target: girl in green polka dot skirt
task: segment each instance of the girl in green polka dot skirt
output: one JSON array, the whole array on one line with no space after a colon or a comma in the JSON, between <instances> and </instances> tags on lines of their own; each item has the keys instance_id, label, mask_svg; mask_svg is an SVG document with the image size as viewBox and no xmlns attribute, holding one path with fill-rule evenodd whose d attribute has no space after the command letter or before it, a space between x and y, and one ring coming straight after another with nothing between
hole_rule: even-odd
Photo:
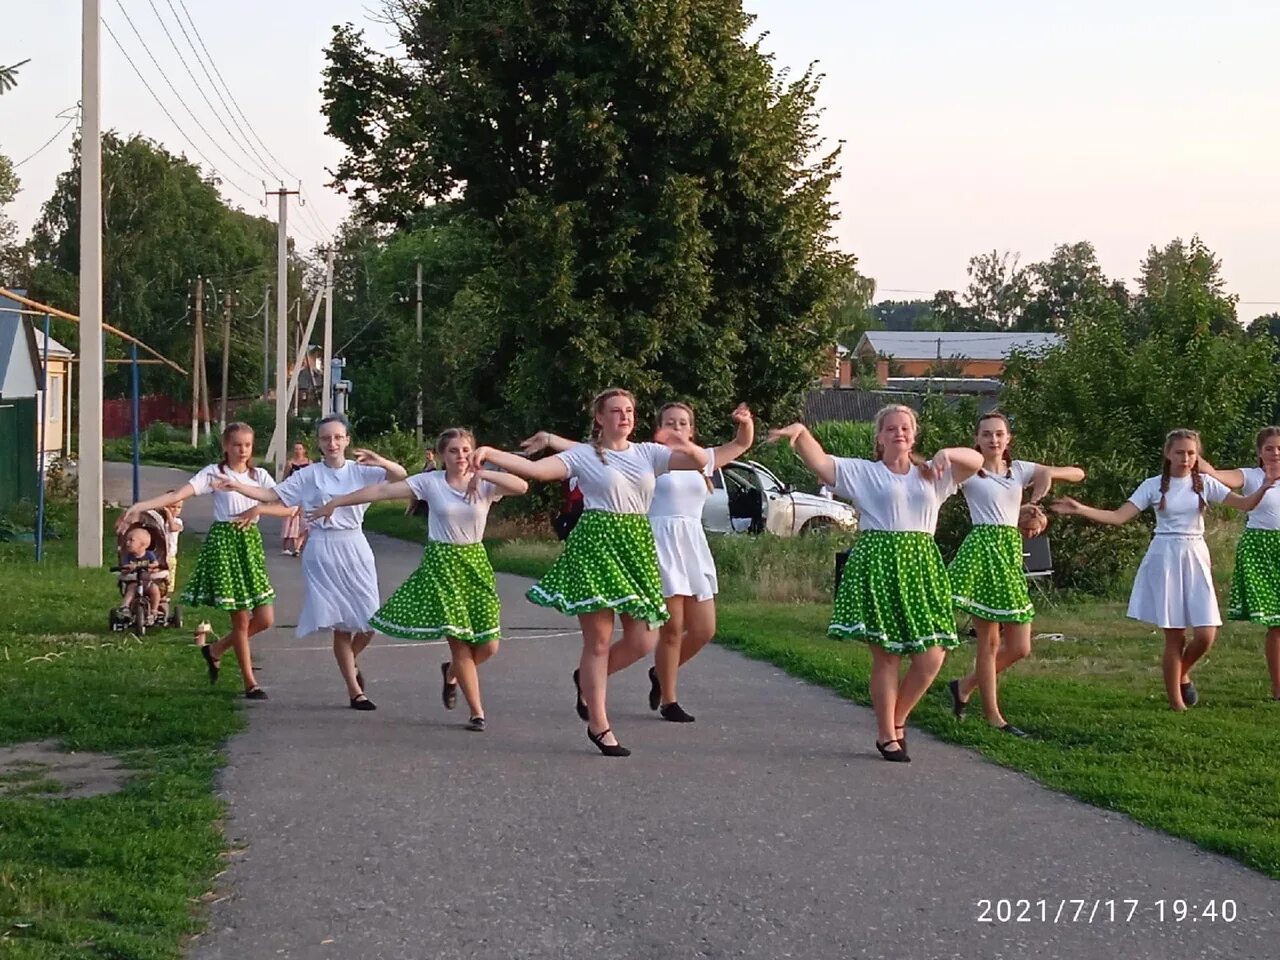
<instances>
[{"instance_id":1,"label":"girl in green polka dot skirt","mask_svg":"<svg viewBox=\"0 0 1280 960\"><path fill-rule=\"evenodd\" d=\"M977 450L953 447L939 451L931 463L926 464L913 452L918 421L912 408L896 405L881 409L875 419L875 455L873 460L829 456L802 423L771 431L770 440L786 439L819 480L858 507L860 530L839 583L829 635L838 639L860 639L870 646L872 658L870 685L877 726L876 748L886 761L909 762L905 733L909 715L939 672L947 651L958 646L949 577L933 537L940 504L983 465ZM900 678L902 656L910 657L910 666Z\"/></svg>"},{"instance_id":2,"label":"girl in green polka dot skirt","mask_svg":"<svg viewBox=\"0 0 1280 960\"><path fill-rule=\"evenodd\" d=\"M657 642L657 627L670 617L664 601L653 532L647 516L658 475L674 469L703 470L708 460L707 450L686 439L659 432L654 443L633 443L629 439L635 425L635 399L628 391L615 388L600 393L593 401L593 440L537 462L482 446L472 457L478 468L487 462L533 481L556 482L575 477L583 494L585 511L549 572L526 594L532 602L578 617L583 632L583 652L573 680L578 688L578 715L587 722L587 736L605 756L629 756L610 729L606 711L606 686L610 666L620 669L650 656ZM623 637L611 645L615 613L621 617Z\"/></svg>"},{"instance_id":3,"label":"girl in green polka dot skirt","mask_svg":"<svg viewBox=\"0 0 1280 960\"><path fill-rule=\"evenodd\" d=\"M250 653L250 638L273 625L275 594L268 577L261 534L256 519L263 514L286 516L292 511L282 505L268 506L229 490L217 490L214 484L225 479L252 486L275 487L270 473L252 465L253 429L246 423L230 423L222 434L224 456L220 462L204 468L179 489L133 505L122 515L116 527L125 529L146 510L163 508L201 494L212 493L215 521L208 531L192 573L180 597L183 604L229 610L233 627L228 635L209 644L202 641L200 647L211 683L218 679L221 655L233 648L240 667L247 699L267 699L266 692L255 682Z\"/></svg>"},{"instance_id":4,"label":"girl in green polka dot skirt","mask_svg":"<svg viewBox=\"0 0 1280 960\"><path fill-rule=\"evenodd\" d=\"M529 487L525 480L511 474L472 468L474 437L468 429L450 428L440 435L435 448L446 469L420 473L401 481L376 484L333 498L308 516L314 520L332 515L335 509L385 500L419 500L428 503L428 538L419 567L370 618L369 624L388 636L417 641L447 640L452 660L441 665L444 706L453 710L459 686L470 710L468 729L481 733L487 723L479 686L478 667L499 651L500 607L494 573L482 542L489 509L503 495L523 495Z\"/></svg>"},{"instance_id":5,"label":"girl in green polka dot skirt","mask_svg":"<svg viewBox=\"0 0 1280 960\"><path fill-rule=\"evenodd\" d=\"M1054 467L1011 458L1012 431L1005 415L994 410L978 418L974 447L983 455L983 469L959 485L968 506L973 525L948 569L955 606L971 616L978 639L974 671L948 684L954 716L961 720L974 689L980 691L986 722L996 729L1023 738L1027 734L1004 719L998 701L998 674L1031 652L1031 625L1034 615L1023 565L1023 532L1018 528L1023 491L1033 484L1032 502L1044 496L1054 480L1081 482L1086 474L1079 467ZM1043 531L1044 512L1037 510L1035 524L1024 532L1029 539Z\"/></svg>"},{"instance_id":6,"label":"girl in green polka dot skirt","mask_svg":"<svg viewBox=\"0 0 1280 960\"><path fill-rule=\"evenodd\" d=\"M1228 605L1228 619L1255 623L1266 627L1265 650L1272 698L1280 701L1280 491L1273 488L1265 493L1260 504L1249 512L1245 530L1239 539ZM1256 439L1258 466L1231 470L1217 470L1202 461L1202 471L1230 487L1240 489L1244 495L1250 494L1265 482L1280 479L1280 427L1269 426L1258 432Z\"/></svg>"}]
</instances>

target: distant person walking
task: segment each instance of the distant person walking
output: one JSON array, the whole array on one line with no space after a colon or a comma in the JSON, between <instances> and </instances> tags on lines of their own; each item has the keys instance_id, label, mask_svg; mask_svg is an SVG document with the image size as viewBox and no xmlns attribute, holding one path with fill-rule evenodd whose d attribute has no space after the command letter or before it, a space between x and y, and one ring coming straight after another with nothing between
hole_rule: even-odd
<instances>
[{"instance_id":1,"label":"distant person walking","mask_svg":"<svg viewBox=\"0 0 1280 960\"><path fill-rule=\"evenodd\" d=\"M282 554L297 557L304 546L307 531L302 515L302 511L298 509L289 514L282 525ZM296 472L311 465L306 443L299 441L294 444L291 459L286 463L283 480L287 480Z\"/></svg>"}]
</instances>

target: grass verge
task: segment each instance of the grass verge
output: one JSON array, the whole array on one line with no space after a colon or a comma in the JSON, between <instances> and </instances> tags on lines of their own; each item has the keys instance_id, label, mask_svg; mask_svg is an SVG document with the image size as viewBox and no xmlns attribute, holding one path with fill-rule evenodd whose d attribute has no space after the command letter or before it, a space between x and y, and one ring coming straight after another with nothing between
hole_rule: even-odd
<instances>
[{"instance_id":1,"label":"grass verge","mask_svg":"<svg viewBox=\"0 0 1280 960\"><path fill-rule=\"evenodd\" d=\"M108 957L147 960L178 957L184 939L201 928L200 903L220 866L224 843L218 822L223 808L213 795L215 773L221 762L219 744L241 725L232 687L205 689L188 631L159 631L142 640L106 631L107 612L119 599L111 573L77 568L75 540L51 542L43 565L34 565L29 544L0 544L0 568L13 599L0 614L0 745L53 738L68 750L108 752L137 772L115 795L57 801L32 794L0 797L0 955L17 960ZM183 555L187 572L194 563L194 551ZM225 616L214 625L225 630Z\"/></svg>"}]
</instances>

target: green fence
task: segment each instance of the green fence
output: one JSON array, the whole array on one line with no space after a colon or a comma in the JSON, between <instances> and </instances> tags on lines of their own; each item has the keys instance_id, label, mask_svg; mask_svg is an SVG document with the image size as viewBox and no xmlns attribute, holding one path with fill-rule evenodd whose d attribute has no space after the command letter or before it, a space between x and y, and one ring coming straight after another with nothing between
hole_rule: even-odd
<instances>
[{"instance_id":1,"label":"green fence","mask_svg":"<svg viewBox=\"0 0 1280 960\"><path fill-rule=\"evenodd\" d=\"M0 509L5 509L18 500L25 499L33 501L37 498L37 475L36 442L38 405L36 398L17 398L13 399L0 399Z\"/></svg>"}]
</instances>

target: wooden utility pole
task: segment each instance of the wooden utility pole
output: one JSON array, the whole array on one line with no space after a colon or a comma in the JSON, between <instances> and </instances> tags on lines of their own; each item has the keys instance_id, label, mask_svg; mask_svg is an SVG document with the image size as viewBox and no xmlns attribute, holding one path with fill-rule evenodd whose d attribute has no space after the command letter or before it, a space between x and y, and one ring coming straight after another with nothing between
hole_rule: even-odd
<instances>
[{"instance_id":1,"label":"wooden utility pole","mask_svg":"<svg viewBox=\"0 0 1280 960\"><path fill-rule=\"evenodd\" d=\"M295 316L294 320L295 328L295 359L302 351L303 330L300 317L301 301L301 296L295 303ZM293 397L294 401L293 414L296 418L300 411L300 404L299 391L295 391ZM294 376L300 382L302 366L299 366L295 371ZM305 357L303 362L309 367L309 357Z\"/></svg>"},{"instance_id":2,"label":"wooden utility pole","mask_svg":"<svg viewBox=\"0 0 1280 960\"><path fill-rule=\"evenodd\" d=\"M282 437L287 431L288 410L287 403L288 378L286 364L287 342L287 294L288 239L287 228L288 196L299 196L299 191L288 191L281 185L280 189L268 192L268 196L275 195L278 199L277 270L277 320L276 343L277 348L276 373L275 431ZM277 479L282 479L288 453L278 452L276 462Z\"/></svg>"},{"instance_id":3,"label":"wooden utility pole","mask_svg":"<svg viewBox=\"0 0 1280 960\"><path fill-rule=\"evenodd\" d=\"M232 293L228 290L224 295L223 302L223 344L221 374L220 413L219 422L221 430L225 430L227 422L227 402L229 371L229 346L232 300Z\"/></svg>"},{"instance_id":4,"label":"wooden utility pole","mask_svg":"<svg viewBox=\"0 0 1280 960\"><path fill-rule=\"evenodd\" d=\"M331 246L326 252L326 268L324 294L325 298L322 357L323 355L321 410L322 417L333 413L332 378L333 343L332 342L335 251Z\"/></svg>"},{"instance_id":5,"label":"wooden utility pole","mask_svg":"<svg viewBox=\"0 0 1280 960\"><path fill-rule=\"evenodd\" d=\"M192 367L192 402L191 445L197 448L199 440L201 372L202 367L203 305L203 277L198 277L196 282L194 329Z\"/></svg>"}]
</instances>

